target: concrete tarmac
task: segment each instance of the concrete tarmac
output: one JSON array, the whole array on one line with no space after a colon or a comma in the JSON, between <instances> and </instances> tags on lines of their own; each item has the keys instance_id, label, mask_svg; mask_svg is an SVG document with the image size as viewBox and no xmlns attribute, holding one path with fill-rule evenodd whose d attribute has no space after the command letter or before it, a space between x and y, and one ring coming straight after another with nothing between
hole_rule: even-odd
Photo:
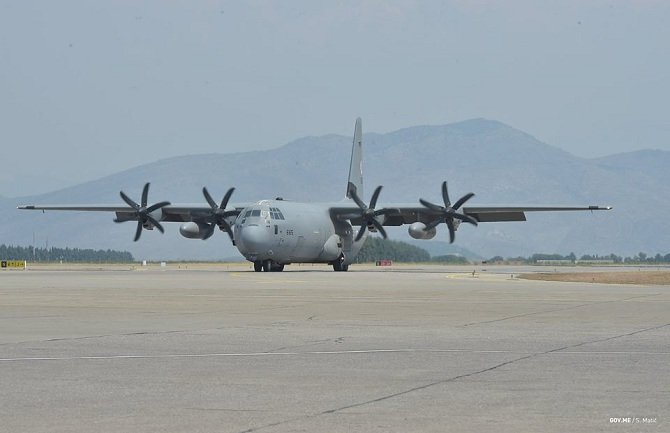
<instances>
[{"instance_id":1,"label":"concrete tarmac","mask_svg":"<svg viewBox=\"0 0 670 433\"><path fill-rule=\"evenodd\" d=\"M170 265L166 268L134 269L123 267L97 269L4 271L0 273L0 432L480 432L595 432L670 432L670 287L543 282L510 278L517 269L498 268L472 273L472 268L429 266L380 269L354 265L348 273L334 273L325 266L292 266L282 273L252 273L246 265L187 268Z\"/></svg>"}]
</instances>

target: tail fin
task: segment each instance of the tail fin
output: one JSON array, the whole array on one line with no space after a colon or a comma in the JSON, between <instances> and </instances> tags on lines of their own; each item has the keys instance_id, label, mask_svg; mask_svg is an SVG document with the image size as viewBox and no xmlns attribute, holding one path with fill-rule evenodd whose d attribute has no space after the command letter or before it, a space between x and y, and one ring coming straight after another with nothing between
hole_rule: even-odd
<instances>
[{"instance_id":1,"label":"tail fin","mask_svg":"<svg viewBox=\"0 0 670 433\"><path fill-rule=\"evenodd\" d=\"M351 199L351 191L354 190L359 197L363 197L363 184L362 161L362 121L360 117L356 119L353 142L348 183L346 196Z\"/></svg>"}]
</instances>

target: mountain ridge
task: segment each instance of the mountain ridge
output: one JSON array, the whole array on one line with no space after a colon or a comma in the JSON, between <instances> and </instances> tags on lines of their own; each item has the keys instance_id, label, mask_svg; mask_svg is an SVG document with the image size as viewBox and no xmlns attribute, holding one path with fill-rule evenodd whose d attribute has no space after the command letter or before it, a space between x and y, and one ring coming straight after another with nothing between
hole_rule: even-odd
<instances>
[{"instance_id":1,"label":"mountain ridge","mask_svg":"<svg viewBox=\"0 0 670 433\"><path fill-rule=\"evenodd\" d=\"M528 215L529 222L481 224L479 228L461 227L456 242L483 257L525 255L537 252L634 254L640 251L660 252L670 244L669 227L663 216L670 208L663 175L651 173L634 156L590 159L578 157L502 123L485 119L474 119L454 124L410 127L384 134L364 134L364 166L367 198L376 185L385 185L379 202L418 202L419 198L440 201L439 184L448 179L452 200L472 190L477 194L470 204L551 204L614 205L613 212ZM306 201L335 201L344 198L352 137L327 134L300 138L274 149L226 154L213 153L166 158L71 187L38 195L3 200L0 212L0 239L25 242L36 226L41 237L49 236L50 243L69 241L74 246L129 249L136 257L185 258L200 259L234 255L235 251L221 235L208 242L182 239L178 233L178 225L171 225L164 237L149 233L137 244L131 243L132 230L123 224L113 224L111 214L52 212L44 215L8 209L9 204L54 203L121 203L119 189L137 199L143 183L152 181L149 201L169 200L174 203L205 203L200 189L205 185L216 198L233 185L237 188L231 202L243 202L279 196ZM638 208L653 210L652 224L640 225L634 217ZM389 229L395 240L411 240L404 229ZM670 157L670 152L660 151L656 158ZM436 239L444 241L444 229Z\"/></svg>"}]
</instances>

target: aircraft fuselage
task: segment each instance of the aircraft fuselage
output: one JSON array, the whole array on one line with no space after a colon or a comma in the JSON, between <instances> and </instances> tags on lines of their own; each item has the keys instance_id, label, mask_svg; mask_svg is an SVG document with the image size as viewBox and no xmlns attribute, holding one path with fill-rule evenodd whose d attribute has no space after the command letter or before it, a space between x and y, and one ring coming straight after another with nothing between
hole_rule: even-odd
<instances>
[{"instance_id":1,"label":"aircraft fuselage","mask_svg":"<svg viewBox=\"0 0 670 433\"><path fill-rule=\"evenodd\" d=\"M331 217L327 207L322 204L301 203L281 200L263 200L244 209L237 217L233 226L236 245L241 254L248 260L257 263L269 260L278 265L293 263L332 263L340 259L349 264L348 257L353 258L364 242L364 238L357 242L353 241L351 224L347 221L339 221Z\"/></svg>"}]
</instances>

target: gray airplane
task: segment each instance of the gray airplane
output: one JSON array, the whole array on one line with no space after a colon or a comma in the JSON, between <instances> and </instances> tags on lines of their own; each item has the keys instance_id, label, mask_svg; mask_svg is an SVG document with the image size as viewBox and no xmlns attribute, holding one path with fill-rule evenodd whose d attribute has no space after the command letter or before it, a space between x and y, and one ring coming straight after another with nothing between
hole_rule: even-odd
<instances>
[{"instance_id":1,"label":"gray airplane","mask_svg":"<svg viewBox=\"0 0 670 433\"><path fill-rule=\"evenodd\" d=\"M523 206L519 207L483 206L463 206L475 195L469 192L452 204L448 193L447 182L442 183L442 204L435 204L420 198L419 204L405 203L377 204L383 186L375 188L368 205L363 200L362 147L362 122L358 117L355 126L346 196L342 201L329 203L304 203L285 200L279 198L251 203L228 204L235 188L228 189L219 205L212 197L205 186L202 191L207 204L173 204L163 201L148 205L149 182L144 185L140 203L135 202L121 190L120 195L126 205L24 205L17 208L31 210L103 211L116 212L115 222L137 221L134 241L139 239L143 229L164 231L161 222L181 222L180 232L185 238L205 240L212 236L217 227L228 234L232 242L246 259L252 262L256 272L282 271L285 265L293 263L328 263L337 271L347 271L370 232L377 232L386 239L385 226L398 226L408 224L409 235L416 239L433 239L438 225L445 223L448 229L450 242L454 241L456 231L462 221L477 226L481 222L526 221L525 212L546 211L579 211L608 210L612 207L590 206Z\"/></svg>"}]
</instances>

